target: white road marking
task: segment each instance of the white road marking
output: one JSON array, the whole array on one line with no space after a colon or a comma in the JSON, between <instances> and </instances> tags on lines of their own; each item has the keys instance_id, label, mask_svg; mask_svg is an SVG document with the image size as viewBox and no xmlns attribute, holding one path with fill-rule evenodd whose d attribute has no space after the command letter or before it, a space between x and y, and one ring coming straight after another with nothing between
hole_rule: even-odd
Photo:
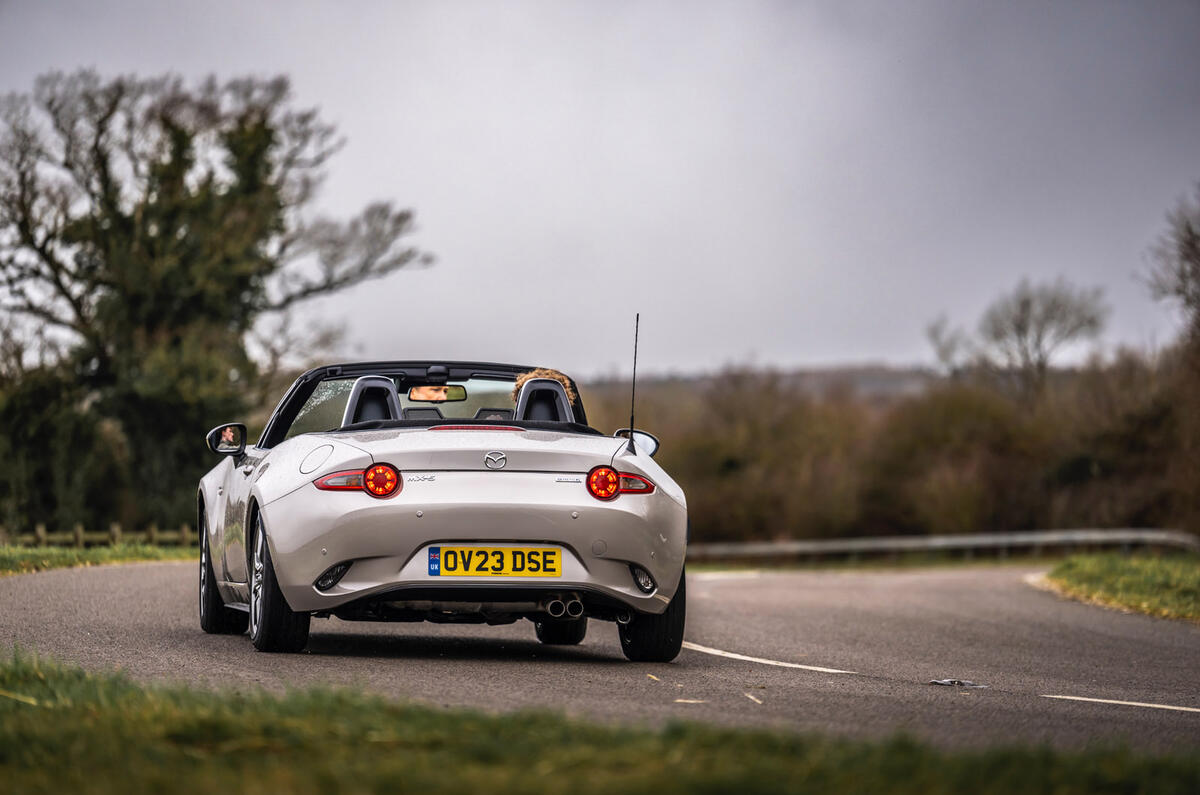
<instances>
[{"instance_id":1,"label":"white road marking","mask_svg":"<svg viewBox=\"0 0 1200 795\"><path fill-rule=\"evenodd\" d=\"M757 578L760 574L760 570L733 570L727 571L697 572L688 575L689 579L704 581L731 580Z\"/></svg>"},{"instance_id":2,"label":"white road marking","mask_svg":"<svg viewBox=\"0 0 1200 795\"><path fill-rule=\"evenodd\" d=\"M743 694L749 699L755 703L760 705L763 703L760 699L753 695L749 693Z\"/></svg>"},{"instance_id":3,"label":"white road marking","mask_svg":"<svg viewBox=\"0 0 1200 795\"><path fill-rule=\"evenodd\" d=\"M852 671L773 660L745 655L712 648L685 641L682 645L687 649L711 655L772 666L799 669L835 674L857 674Z\"/></svg>"},{"instance_id":4,"label":"white road marking","mask_svg":"<svg viewBox=\"0 0 1200 795\"><path fill-rule=\"evenodd\" d=\"M675 699L674 703L687 704L701 704L708 702L704 700L686 699Z\"/></svg>"},{"instance_id":5,"label":"white road marking","mask_svg":"<svg viewBox=\"0 0 1200 795\"><path fill-rule=\"evenodd\" d=\"M1048 695L1042 694L1042 698L1109 704L1149 708L1188 712L1200 713L1200 708L1160 704L1083 697L1063 695Z\"/></svg>"}]
</instances>

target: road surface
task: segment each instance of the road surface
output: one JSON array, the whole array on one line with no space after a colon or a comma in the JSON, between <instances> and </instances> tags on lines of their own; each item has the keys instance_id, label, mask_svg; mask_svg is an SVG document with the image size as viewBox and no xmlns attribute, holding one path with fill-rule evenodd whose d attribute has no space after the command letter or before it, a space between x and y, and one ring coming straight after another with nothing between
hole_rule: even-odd
<instances>
[{"instance_id":1,"label":"road surface","mask_svg":"<svg viewBox=\"0 0 1200 795\"><path fill-rule=\"evenodd\" d=\"M1121 742L1152 750L1200 748L1200 627L1077 604L1028 585L1028 566L975 566L893 571L714 572L690 575L687 647L673 664L629 664L620 653L615 624L593 621L583 645L568 648L539 646L529 621L503 627L357 623L314 619L308 651L298 655L268 655L254 651L247 637L205 636L197 626L195 563L157 563L61 570L0 578L0 645L35 651L92 669L120 668L141 681L182 681L216 687L281 689L328 682L424 703L498 711L541 707L614 723L659 725L671 719L825 732L849 737L880 737L903 731L946 748L1049 743L1064 749ZM930 685L934 679L970 680L987 688Z\"/></svg>"}]
</instances>

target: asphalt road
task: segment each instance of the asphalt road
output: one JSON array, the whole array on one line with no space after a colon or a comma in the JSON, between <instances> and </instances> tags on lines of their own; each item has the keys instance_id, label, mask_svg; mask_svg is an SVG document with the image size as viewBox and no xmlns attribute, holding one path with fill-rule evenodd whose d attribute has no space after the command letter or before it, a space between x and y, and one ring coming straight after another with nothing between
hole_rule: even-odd
<instances>
[{"instance_id":1,"label":"asphalt road","mask_svg":"<svg viewBox=\"0 0 1200 795\"><path fill-rule=\"evenodd\" d=\"M1050 743L1063 748L1117 742L1154 750L1200 748L1200 627L1068 602L1023 582L1030 569L1013 566L946 568L914 571L729 573L692 574L689 581L688 647L674 664L631 664L622 658L614 624L593 621L583 645L572 648L540 647L528 621L505 627L343 623L335 619L315 620L308 652L296 656L255 653L247 637L206 636L198 629L194 563L158 563L66 570L0 578L0 645L42 652L93 669L119 667L140 680L199 682L208 686L285 688L313 683L336 683L436 705L503 710L547 707L609 722L656 724L678 718L725 724L784 727L871 738L901 730L944 746ZM968 689L928 684L940 678L971 680L988 688ZM1067 700L1049 696L1136 702L1182 709ZM698 650L695 646L758 659L749 660Z\"/></svg>"}]
</instances>

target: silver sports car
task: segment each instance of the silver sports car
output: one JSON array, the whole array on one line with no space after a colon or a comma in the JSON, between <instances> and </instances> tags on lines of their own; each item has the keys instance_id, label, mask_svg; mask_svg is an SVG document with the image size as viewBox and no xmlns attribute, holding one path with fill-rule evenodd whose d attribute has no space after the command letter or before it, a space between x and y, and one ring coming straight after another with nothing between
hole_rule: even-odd
<instances>
[{"instance_id":1,"label":"silver sports car","mask_svg":"<svg viewBox=\"0 0 1200 795\"><path fill-rule=\"evenodd\" d=\"M248 628L254 645L261 651L299 651L306 645L312 617L348 620L507 623L529 618L543 644L577 644L584 638L589 618L617 622L624 655L636 661L670 661L680 652L685 622L684 567L688 528L685 494L653 459L659 440L645 432L625 428L610 438L590 427L573 381L556 371L493 363L403 361L330 365L307 371L288 389L254 446L246 446L246 425L226 422L208 433L207 445L224 459L201 479L198 492L201 556L199 578L200 623L205 632L239 634Z\"/></svg>"}]
</instances>

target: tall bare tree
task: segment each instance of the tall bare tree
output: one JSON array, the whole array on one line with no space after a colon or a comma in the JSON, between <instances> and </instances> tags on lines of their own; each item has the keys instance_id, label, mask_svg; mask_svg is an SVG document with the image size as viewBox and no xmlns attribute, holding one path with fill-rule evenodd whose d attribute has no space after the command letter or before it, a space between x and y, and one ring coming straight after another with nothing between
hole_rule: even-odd
<instances>
[{"instance_id":1,"label":"tall bare tree","mask_svg":"<svg viewBox=\"0 0 1200 795\"><path fill-rule=\"evenodd\" d=\"M1175 383L1172 404L1177 416L1176 449L1171 457L1170 475L1175 495L1175 511L1183 527L1200 533L1200 491L1195 487L1200 481L1200 183L1197 183L1193 198L1183 198L1167 216L1167 227L1152 250L1154 266L1150 274L1150 288L1156 297L1176 304L1184 313L1185 327L1179 352L1181 364Z\"/></svg>"},{"instance_id":2,"label":"tall bare tree","mask_svg":"<svg viewBox=\"0 0 1200 795\"><path fill-rule=\"evenodd\" d=\"M1200 184L1196 185L1194 198L1185 198L1167 215L1168 227L1152 251L1155 265L1150 274L1150 288L1157 298L1177 303L1185 313L1188 334L1195 345L1200 345Z\"/></svg>"},{"instance_id":3,"label":"tall bare tree","mask_svg":"<svg viewBox=\"0 0 1200 795\"><path fill-rule=\"evenodd\" d=\"M1064 346L1074 342L1097 337L1103 329L1109 310L1103 299L1102 288L1078 288L1061 278L1052 283L1033 284L1024 278L1012 292L1000 297L987 308L979 322L980 352L987 361L1016 376L1025 395L1035 397L1042 392L1053 355Z\"/></svg>"}]
</instances>

